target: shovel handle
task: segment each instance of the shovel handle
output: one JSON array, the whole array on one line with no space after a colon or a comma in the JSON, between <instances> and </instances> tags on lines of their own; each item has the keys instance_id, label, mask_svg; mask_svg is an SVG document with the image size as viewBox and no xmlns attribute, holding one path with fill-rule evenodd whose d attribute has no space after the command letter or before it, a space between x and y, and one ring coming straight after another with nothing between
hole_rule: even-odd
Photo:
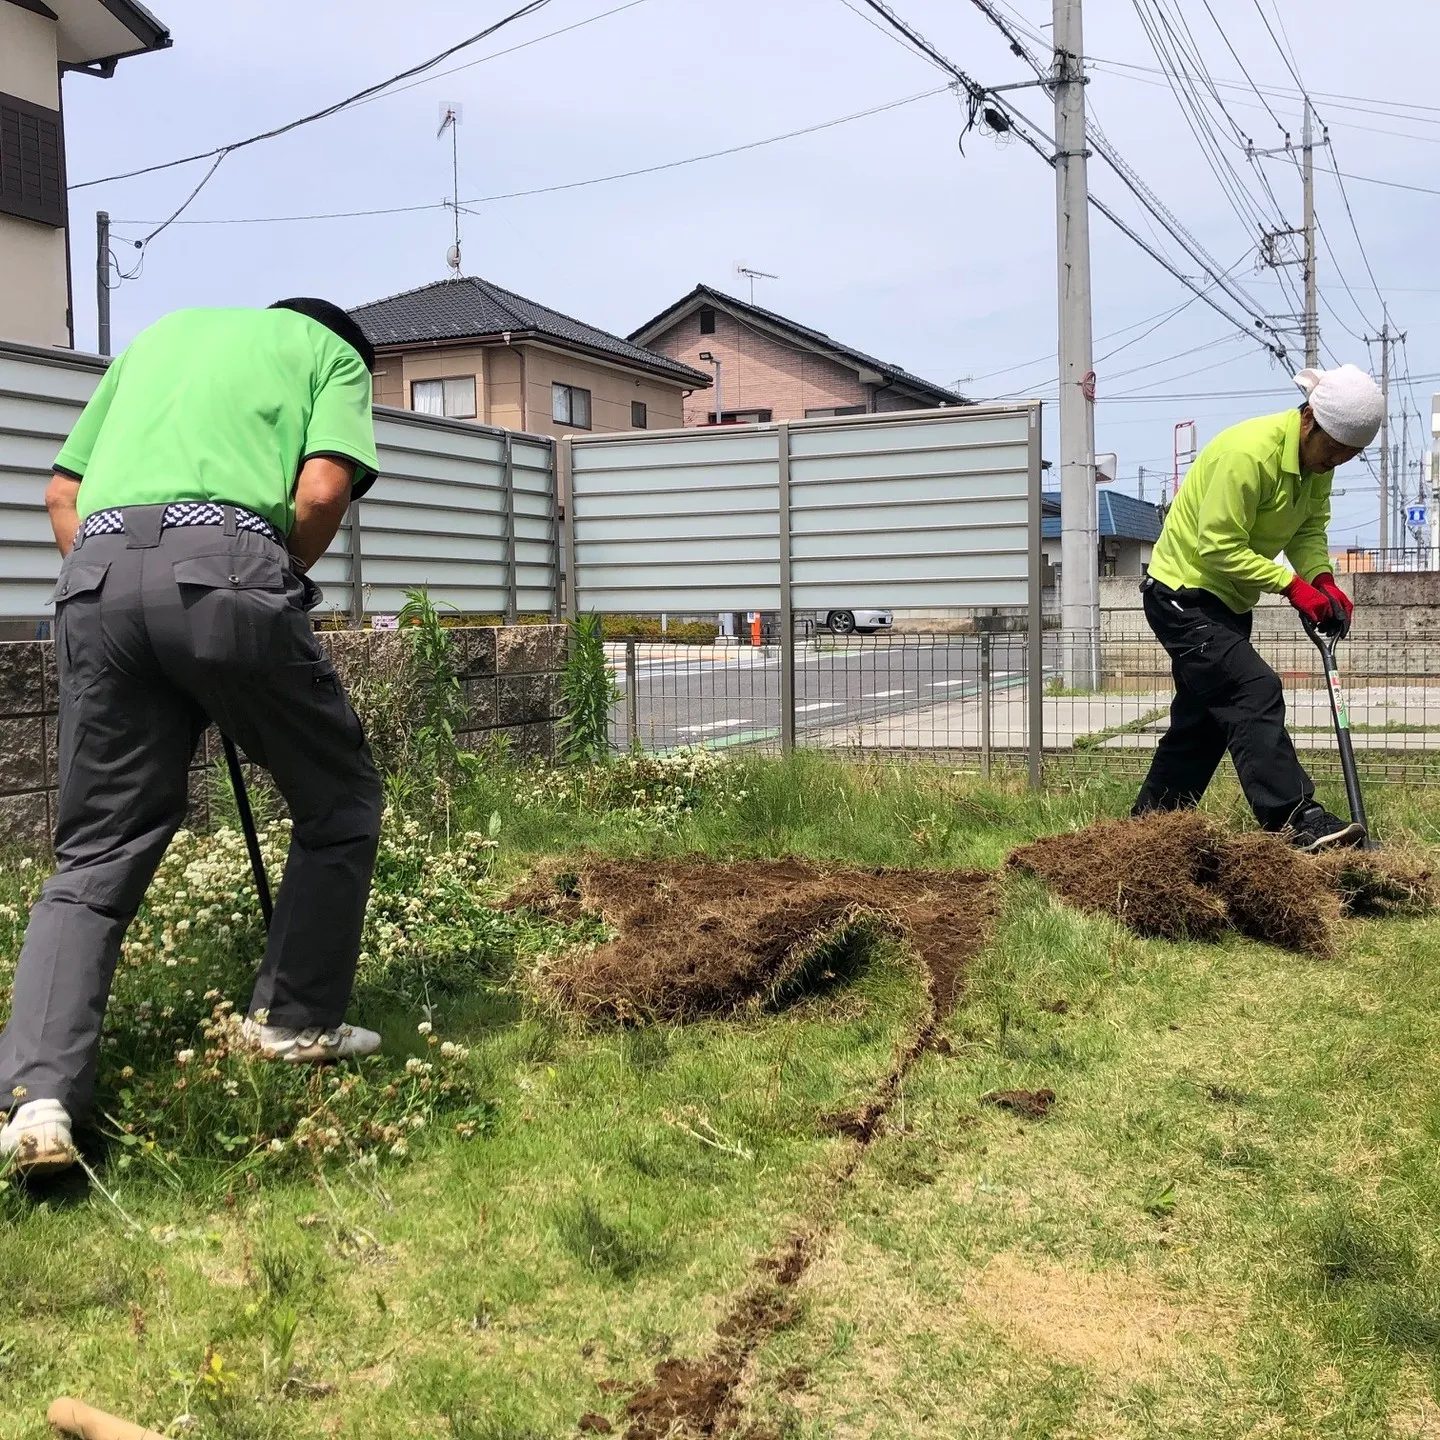
<instances>
[{"instance_id":1,"label":"shovel handle","mask_svg":"<svg viewBox=\"0 0 1440 1440\"><path fill-rule=\"evenodd\" d=\"M68 1397L60 1397L50 1406L47 1417L51 1426L76 1440L166 1440L159 1433L100 1411Z\"/></svg>"}]
</instances>

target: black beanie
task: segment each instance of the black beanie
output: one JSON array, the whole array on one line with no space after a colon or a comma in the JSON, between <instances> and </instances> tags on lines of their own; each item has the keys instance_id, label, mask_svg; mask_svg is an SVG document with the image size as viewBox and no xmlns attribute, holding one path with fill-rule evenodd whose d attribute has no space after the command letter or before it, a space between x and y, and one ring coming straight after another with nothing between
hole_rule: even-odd
<instances>
[{"instance_id":1,"label":"black beanie","mask_svg":"<svg viewBox=\"0 0 1440 1440\"><path fill-rule=\"evenodd\" d=\"M354 348L360 356L368 371L375 373L375 350L358 324L345 310L325 300L312 297L295 297L274 302L269 308L281 308L297 312L318 322Z\"/></svg>"}]
</instances>

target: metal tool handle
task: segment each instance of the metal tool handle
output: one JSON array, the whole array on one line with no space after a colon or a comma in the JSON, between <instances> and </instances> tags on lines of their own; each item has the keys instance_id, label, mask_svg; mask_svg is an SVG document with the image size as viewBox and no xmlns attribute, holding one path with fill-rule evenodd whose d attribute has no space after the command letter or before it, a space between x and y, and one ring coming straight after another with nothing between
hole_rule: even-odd
<instances>
[{"instance_id":1,"label":"metal tool handle","mask_svg":"<svg viewBox=\"0 0 1440 1440\"><path fill-rule=\"evenodd\" d=\"M1302 614L1301 619L1306 633L1320 651L1348 803L1352 820L1365 827L1368 835L1369 828L1355 760L1347 710L1343 703L1341 682L1334 649L1342 636L1338 630L1328 632L1312 622L1309 617Z\"/></svg>"},{"instance_id":2,"label":"metal tool handle","mask_svg":"<svg viewBox=\"0 0 1440 1440\"><path fill-rule=\"evenodd\" d=\"M255 823L237 749L230 738L222 734L221 738L233 791L257 890L260 907L266 928L270 927L273 912L271 896Z\"/></svg>"}]
</instances>

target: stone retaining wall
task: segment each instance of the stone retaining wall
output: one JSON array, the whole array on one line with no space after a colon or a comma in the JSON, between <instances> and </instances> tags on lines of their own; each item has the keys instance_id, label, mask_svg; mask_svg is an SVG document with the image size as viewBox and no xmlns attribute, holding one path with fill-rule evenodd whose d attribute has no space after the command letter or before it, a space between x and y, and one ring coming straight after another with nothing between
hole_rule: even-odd
<instances>
[{"instance_id":1,"label":"stone retaining wall","mask_svg":"<svg viewBox=\"0 0 1440 1440\"><path fill-rule=\"evenodd\" d=\"M457 628L450 631L455 667L465 691L470 721L459 736L462 744L475 750L503 740L516 758L553 757L556 723L561 707L561 677L566 655L565 627L557 625L526 626ZM52 642L46 641L0 641L0 843L45 841L53 831L56 776L56 716L58 700ZM408 663L406 638L398 632L337 631L318 634L347 687L362 684L367 674L400 672ZM210 730L197 749L191 770L191 823L209 823L207 771L222 754L217 732Z\"/></svg>"}]
</instances>

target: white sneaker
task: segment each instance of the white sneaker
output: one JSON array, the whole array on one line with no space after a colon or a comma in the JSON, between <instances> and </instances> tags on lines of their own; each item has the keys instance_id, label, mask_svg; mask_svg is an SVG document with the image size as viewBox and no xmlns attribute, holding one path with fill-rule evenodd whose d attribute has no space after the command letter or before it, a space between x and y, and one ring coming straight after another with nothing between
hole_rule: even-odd
<instances>
[{"instance_id":1,"label":"white sneaker","mask_svg":"<svg viewBox=\"0 0 1440 1440\"><path fill-rule=\"evenodd\" d=\"M378 1033L346 1023L328 1031L317 1027L294 1029L260 1023L248 1017L243 1026L243 1038L265 1059L297 1064L330 1062L374 1054L380 1049L382 1041Z\"/></svg>"},{"instance_id":2,"label":"white sneaker","mask_svg":"<svg viewBox=\"0 0 1440 1440\"><path fill-rule=\"evenodd\" d=\"M67 1169L79 1158L72 1139L71 1119L64 1107L54 1099L43 1099L25 1103L14 1110L0 1133L0 1162L13 1160L15 1171L28 1176L52 1174Z\"/></svg>"}]
</instances>

